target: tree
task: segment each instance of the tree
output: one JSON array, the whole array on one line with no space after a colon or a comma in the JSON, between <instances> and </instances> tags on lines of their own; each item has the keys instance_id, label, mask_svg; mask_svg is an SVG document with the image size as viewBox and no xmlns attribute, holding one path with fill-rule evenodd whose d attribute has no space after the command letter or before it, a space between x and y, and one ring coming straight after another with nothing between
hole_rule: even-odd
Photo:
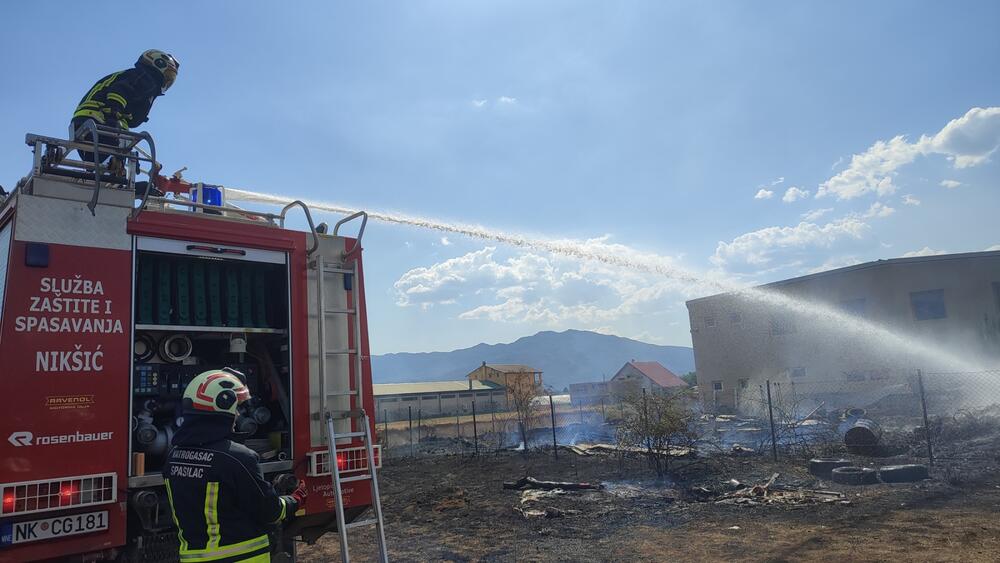
<instances>
[{"instance_id":1,"label":"tree","mask_svg":"<svg viewBox=\"0 0 1000 563\"><path fill-rule=\"evenodd\" d=\"M692 371L682 376L681 379L686 382L690 386L697 386L697 381L696 372Z\"/></svg>"},{"instance_id":2,"label":"tree","mask_svg":"<svg viewBox=\"0 0 1000 563\"><path fill-rule=\"evenodd\" d=\"M534 407L533 402L537 395L538 389L536 386L526 385L521 385L508 388L508 402L513 408L516 414L518 428L524 448L527 453L528 445L527 432L532 428L534 421L533 415Z\"/></svg>"},{"instance_id":3,"label":"tree","mask_svg":"<svg viewBox=\"0 0 1000 563\"><path fill-rule=\"evenodd\" d=\"M637 449L642 451L650 465L656 471L658 479L662 479L670 472L670 458L679 454L678 448L687 448L692 446L696 439L692 426L696 414L691 408L692 392L689 388L683 390L658 393L634 393L624 397L625 413L624 419L618 428L618 440L620 448L627 451Z\"/></svg>"}]
</instances>

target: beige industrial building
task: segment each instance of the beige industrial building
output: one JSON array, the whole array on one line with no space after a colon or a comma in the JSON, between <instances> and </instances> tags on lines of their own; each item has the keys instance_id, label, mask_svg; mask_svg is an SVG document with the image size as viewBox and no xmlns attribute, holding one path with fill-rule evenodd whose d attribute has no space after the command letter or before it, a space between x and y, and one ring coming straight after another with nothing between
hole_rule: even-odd
<instances>
[{"instance_id":1,"label":"beige industrial building","mask_svg":"<svg viewBox=\"0 0 1000 563\"><path fill-rule=\"evenodd\" d=\"M378 422L388 422L406 420L412 415L415 423L419 417L425 420L435 417L472 414L474 401L476 413L481 413L507 410L506 390L500 385L490 382L456 380L431 382L383 384L373 384L377 412L376 417Z\"/></svg>"},{"instance_id":2,"label":"beige industrial building","mask_svg":"<svg viewBox=\"0 0 1000 563\"><path fill-rule=\"evenodd\" d=\"M921 369L930 372L963 371L970 365L993 367L1000 365L1000 252L995 251L881 260L771 283L745 292L731 292L687 301L699 389L706 406L728 411L743 404L745 399L756 398L765 379L784 383L784 390L833 406L862 406L863 401L877 401L900 376Z\"/></svg>"},{"instance_id":3,"label":"beige industrial building","mask_svg":"<svg viewBox=\"0 0 1000 563\"><path fill-rule=\"evenodd\" d=\"M543 384L542 379L542 371L525 365L517 364L488 364L484 361L480 366L468 374L467 378L472 381L492 382L503 386L512 392L520 390L536 394L541 392Z\"/></svg>"}]
</instances>

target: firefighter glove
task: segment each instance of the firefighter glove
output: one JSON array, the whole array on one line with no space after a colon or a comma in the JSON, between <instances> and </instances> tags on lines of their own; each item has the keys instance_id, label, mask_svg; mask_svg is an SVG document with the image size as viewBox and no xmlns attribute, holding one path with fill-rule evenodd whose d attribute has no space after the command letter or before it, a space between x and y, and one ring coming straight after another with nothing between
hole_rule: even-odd
<instances>
[{"instance_id":1,"label":"firefighter glove","mask_svg":"<svg viewBox=\"0 0 1000 563\"><path fill-rule=\"evenodd\" d=\"M299 507L304 506L304 502L308 495L306 487L306 484L303 480L299 480L298 485L294 491L292 492L291 497L295 500Z\"/></svg>"}]
</instances>

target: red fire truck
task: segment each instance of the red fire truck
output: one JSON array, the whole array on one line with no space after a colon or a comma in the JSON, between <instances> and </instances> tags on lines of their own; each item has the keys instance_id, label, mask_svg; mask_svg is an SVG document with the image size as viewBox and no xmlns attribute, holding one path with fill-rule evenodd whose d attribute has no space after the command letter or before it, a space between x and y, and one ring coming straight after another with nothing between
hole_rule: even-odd
<instances>
[{"instance_id":1,"label":"red fire truck","mask_svg":"<svg viewBox=\"0 0 1000 563\"><path fill-rule=\"evenodd\" d=\"M313 541L326 532L337 530L343 539L351 524L374 524L383 538L375 468L380 465L379 448L373 444L373 406L361 250L366 214L347 216L332 229L314 225L308 206L295 201L276 214L242 210L224 202L224 188L153 176L152 181L175 195L135 197L142 166L155 162L155 147L149 134L106 130L90 121L83 127L108 146L76 141L82 131L72 131L69 140L27 134L26 141L34 156L31 170L0 205L0 395L6 400L0 430L0 561L64 560L177 561L177 541L160 469L174 433L183 422L179 402L187 381L205 370L227 366L244 373L254 398L242 406L235 437L259 454L264 475L279 485L304 479L310 492L303 509L271 534L275 560L295 560L294 540ZM111 154L109 167L75 158L73 150ZM309 231L284 228L290 213L304 213ZM354 224L361 227L353 237L338 233ZM372 507L376 517L359 520Z\"/></svg>"}]
</instances>

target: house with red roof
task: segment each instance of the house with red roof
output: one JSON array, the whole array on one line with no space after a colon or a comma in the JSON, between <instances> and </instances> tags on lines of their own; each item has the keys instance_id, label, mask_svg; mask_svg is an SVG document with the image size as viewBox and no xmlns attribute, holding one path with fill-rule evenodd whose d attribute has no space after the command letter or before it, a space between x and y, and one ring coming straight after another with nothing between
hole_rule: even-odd
<instances>
[{"instance_id":1,"label":"house with red roof","mask_svg":"<svg viewBox=\"0 0 1000 563\"><path fill-rule=\"evenodd\" d=\"M659 393L688 388L687 383L658 362L642 362L631 360L624 365L610 380L610 389L613 394L621 395L640 392L643 388L650 393Z\"/></svg>"}]
</instances>

